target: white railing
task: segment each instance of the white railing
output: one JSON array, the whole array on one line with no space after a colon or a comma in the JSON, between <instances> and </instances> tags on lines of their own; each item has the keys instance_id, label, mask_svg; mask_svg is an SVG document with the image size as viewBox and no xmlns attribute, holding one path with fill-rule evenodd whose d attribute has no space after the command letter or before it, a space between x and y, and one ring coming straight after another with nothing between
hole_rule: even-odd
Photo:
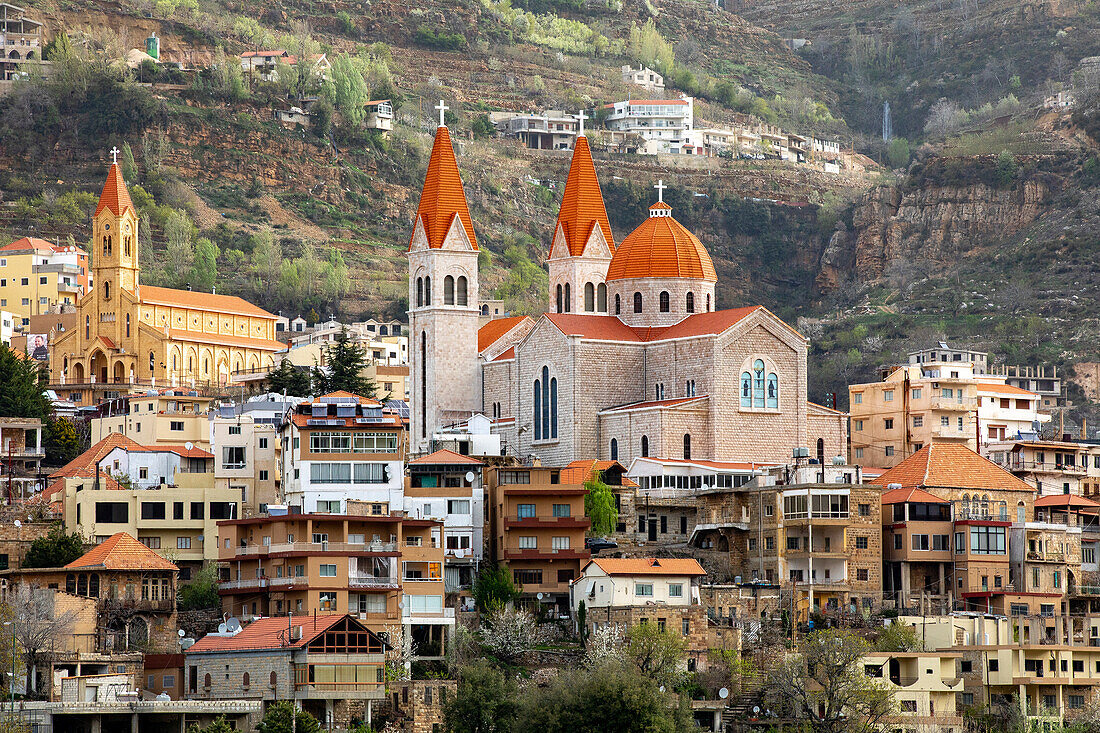
<instances>
[{"instance_id":1,"label":"white railing","mask_svg":"<svg viewBox=\"0 0 1100 733\"><path fill-rule=\"evenodd\" d=\"M371 542L367 543L323 542L317 543L295 542L293 543L280 543L268 545L258 545L254 544L235 548L235 556L264 555L271 553L300 552L314 552L318 551L331 552L397 552L397 543Z\"/></svg>"},{"instance_id":2,"label":"white railing","mask_svg":"<svg viewBox=\"0 0 1100 733\"><path fill-rule=\"evenodd\" d=\"M384 587L400 585L400 581L397 577L383 576L375 576L353 574L349 576L348 583L349 587L358 588Z\"/></svg>"}]
</instances>

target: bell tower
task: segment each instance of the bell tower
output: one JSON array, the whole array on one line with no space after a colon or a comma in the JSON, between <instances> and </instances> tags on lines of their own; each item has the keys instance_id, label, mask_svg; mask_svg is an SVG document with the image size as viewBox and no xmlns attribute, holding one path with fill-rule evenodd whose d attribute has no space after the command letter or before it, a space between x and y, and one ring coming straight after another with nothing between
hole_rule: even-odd
<instances>
[{"instance_id":1,"label":"bell tower","mask_svg":"<svg viewBox=\"0 0 1100 733\"><path fill-rule=\"evenodd\" d=\"M104 306L110 308L123 289L138 295L139 279L138 230L139 222L117 161L119 151L116 147L111 152L114 158L93 217L93 238L91 248L95 286Z\"/></svg>"},{"instance_id":2,"label":"bell tower","mask_svg":"<svg viewBox=\"0 0 1100 733\"><path fill-rule=\"evenodd\" d=\"M440 427L462 420L481 408L481 384L477 345L479 323L478 246L448 130L444 122L445 105L441 99L439 106L440 118L407 253L409 264L410 374L410 451L416 453L428 451L431 437Z\"/></svg>"}]
</instances>

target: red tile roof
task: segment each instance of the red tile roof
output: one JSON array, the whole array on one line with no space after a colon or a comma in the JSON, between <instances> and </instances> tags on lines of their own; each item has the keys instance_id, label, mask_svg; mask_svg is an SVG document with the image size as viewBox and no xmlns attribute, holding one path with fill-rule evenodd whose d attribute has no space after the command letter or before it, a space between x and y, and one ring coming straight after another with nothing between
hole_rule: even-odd
<instances>
[{"instance_id":1,"label":"red tile roof","mask_svg":"<svg viewBox=\"0 0 1100 733\"><path fill-rule=\"evenodd\" d=\"M589 339L610 341L639 342L644 340L636 331L615 316L588 315L565 313L546 313L545 315L564 335L576 335Z\"/></svg>"},{"instance_id":2,"label":"red tile roof","mask_svg":"<svg viewBox=\"0 0 1100 733\"><path fill-rule=\"evenodd\" d=\"M180 290L146 285L140 287L140 299L143 304L162 305L238 315L246 315L275 320L276 316L238 297L195 291Z\"/></svg>"},{"instance_id":3,"label":"red tile roof","mask_svg":"<svg viewBox=\"0 0 1100 733\"><path fill-rule=\"evenodd\" d=\"M287 345L281 342L265 339L225 334L214 334L173 328L169 327L165 329L166 334L171 340L188 342L214 344L267 351L279 351L287 349Z\"/></svg>"},{"instance_id":4,"label":"red tile roof","mask_svg":"<svg viewBox=\"0 0 1100 733\"><path fill-rule=\"evenodd\" d=\"M477 251L478 245L447 127L438 127L414 223L414 233L416 221L421 221L430 248L440 248L456 216L460 219L473 249ZM410 237L410 249L413 244Z\"/></svg>"},{"instance_id":5,"label":"red tile roof","mask_svg":"<svg viewBox=\"0 0 1100 733\"><path fill-rule=\"evenodd\" d=\"M510 316L512 317L494 318L478 329L478 353L483 352L518 325L529 318L528 316Z\"/></svg>"},{"instance_id":6,"label":"red tile roof","mask_svg":"<svg viewBox=\"0 0 1100 733\"><path fill-rule=\"evenodd\" d=\"M615 252L615 244L586 136L579 136L576 140L571 163L555 229L561 226L570 255L582 256L586 244L595 227L599 226L611 252Z\"/></svg>"},{"instance_id":7,"label":"red tile roof","mask_svg":"<svg viewBox=\"0 0 1100 733\"><path fill-rule=\"evenodd\" d=\"M1061 494L1057 495L1050 495L1041 497L1034 502L1034 506L1039 508L1046 507L1067 507L1085 509L1095 509L1100 508L1100 503L1082 496L1071 494Z\"/></svg>"},{"instance_id":8,"label":"red tile roof","mask_svg":"<svg viewBox=\"0 0 1100 733\"><path fill-rule=\"evenodd\" d=\"M560 479L562 484L571 485L585 484L595 471L603 472L616 466L624 473L626 469L618 461L610 460L602 461L591 459L573 461L562 469Z\"/></svg>"},{"instance_id":9,"label":"red tile roof","mask_svg":"<svg viewBox=\"0 0 1100 733\"><path fill-rule=\"evenodd\" d=\"M551 313L544 314L563 334L580 336L584 339L641 343L720 334L757 310L766 310L760 305L692 314L678 323L669 327L632 328L617 317L600 315ZM787 326L795 334L800 336L797 331Z\"/></svg>"},{"instance_id":10,"label":"red tile roof","mask_svg":"<svg viewBox=\"0 0 1100 733\"><path fill-rule=\"evenodd\" d=\"M979 393L984 392L990 392L1000 394L1013 395L1037 399L1038 395L1033 392L1007 384L1000 383L977 381L977 390Z\"/></svg>"},{"instance_id":11,"label":"red tile roof","mask_svg":"<svg viewBox=\"0 0 1100 733\"><path fill-rule=\"evenodd\" d=\"M24 237L0 248L0 252L21 252L25 251L50 252L61 252L66 251L67 246L58 246L53 243L43 239L32 237Z\"/></svg>"},{"instance_id":12,"label":"red tile roof","mask_svg":"<svg viewBox=\"0 0 1100 733\"><path fill-rule=\"evenodd\" d=\"M133 205L117 162L111 164L97 207L93 215L98 216L104 209L108 209L117 216L122 214L127 209L133 209Z\"/></svg>"},{"instance_id":13,"label":"red tile roof","mask_svg":"<svg viewBox=\"0 0 1100 733\"><path fill-rule=\"evenodd\" d=\"M291 617L271 617L258 619L243 627L240 632L232 636L207 635L188 648L187 654L203 652L225 652L304 647L342 619L346 614L330 614L306 615ZM300 638L292 640L288 638L290 625L302 627L302 632Z\"/></svg>"},{"instance_id":14,"label":"red tile roof","mask_svg":"<svg viewBox=\"0 0 1100 733\"><path fill-rule=\"evenodd\" d=\"M94 476L95 464L117 448L133 452L172 452L182 457L195 458L213 458L212 453L193 447L189 449L182 445L167 445L145 446L120 433L112 433L107 436L71 461L50 474L51 478L74 476Z\"/></svg>"},{"instance_id":15,"label":"red tile roof","mask_svg":"<svg viewBox=\"0 0 1100 733\"><path fill-rule=\"evenodd\" d=\"M589 565L594 564L610 576L633 576L637 575L660 576L705 576L706 572L695 558L595 558L585 565L585 570Z\"/></svg>"},{"instance_id":16,"label":"red tile roof","mask_svg":"<svg viewBox=\"0 0 1100 733\"><path fill-rule=\"evenodd\" d=\"M950 504L950 502L935 496L933 494L918 488L912 487L910 488L900 488L885 492L882 496L881 501L882 505L905 503L925 503Z\"/></svg>"},{"instance_id":17,"label":"red tile roof","mask_svg":"<svg viewBox=\"0 0 1100 733\"><path fill-rule=\"evenodd\" d=\"M154 552L127 533L121 532L115 534L63 568L68 569L93 568L104 568L110 570L178 570L177 566Z\"/></svg>"},{"instance_id":18,"label":"red tile roof","mask_svg":"<svg viewBox=\"0 0 1100 733\"><path fill-rule=\"evenodd\" d=\"M986 459L963 445L933 442L926 446L870 482L882 486L899 484L904 487L975 489L984 490L1009 490L1035 492L1032 487L1008 471Z\"/></svg>"},{"instance_id":19,"label":"red tile roof","mask_svg":"<svg viewBox=\"0 0 1100 733\"><path fill-rule=\"evenodd\" d=\"M358 404L373 407L379 407L383 405L380 401L343 390L337 390L317 397L309 404L326 404L323 400L327 398L332 399L354 399Z\"/></svg>"},{"instance_id":20,"label":"red tile roof","mask_svg":"<svg viewBox=\"0 0 1100 733\"><path fill-rule=\"evenodd\" d=\"M435 465L444 464L467 465L484 465L482 461L445 449L441 449L430 454L408 461L408 465Z\"/></svg>"},{"instance_id":21,"label":"red tile roof","mask_svg":"<svg viewBox=\"0 0 1100 733\"><path fill-rule=\"evenodd\" d=\"M502 361L516 358L515 357L515 346L509 348L496 357L491 361Z\"/></svg>"},{"instance_id":22,"label":"red tile roof","mask_svg":"<svg viewBox=\"0 0 1100 733\"><path fill-rule=\"evenodd\" d=\"M606 281L637 278L686 278L699 279L709 282L717 282L717 276L710 255L697 237L671 216L650 216L621 242L612 259L607 272ZM655 204L651 210L669 207Z\"/></svg>"}]
</instances>

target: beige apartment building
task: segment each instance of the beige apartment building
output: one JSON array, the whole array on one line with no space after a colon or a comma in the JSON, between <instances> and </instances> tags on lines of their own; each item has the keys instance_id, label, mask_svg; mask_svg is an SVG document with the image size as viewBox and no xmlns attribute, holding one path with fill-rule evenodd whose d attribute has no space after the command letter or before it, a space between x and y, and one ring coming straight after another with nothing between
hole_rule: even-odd
<instances>
[{"instance_id":1,"label":"beige apartment building","mask_svg":"<svg viewBox=\"0 0 1100 733\"><path fill-rule=\"evenodd\" d=\"M250 413L231 417L212 416L209 420L209 435L213 445L215 485L227 488L238 496L242 504L242 517L266 513L268 505L281 503L280 495L281 475L280 469L281 443L275 424L256 420Z\"/></svg>"},{"instance_id":2,"label":"beige apartment building","mask_svg":"<svg viewBox=\"0 0 1100 733\"><path fill-rule=\"evenodd\" d=\"M122 434L144 445L182 445L188 443L207 451L211 450L208 414L213 398L199 395L196 391L178 388L149 391L103 402L98 408L98 415L90 420L92 445L111 434Z\"/></svg>"},{"instance_id":3,"label":"beige apartment building","mask_svg":"<svg viewBox=\"0 0 1100 733\"><path fill-rule=\"evenodd\" d=\"M1070 494L1095 497L1100 493L1100 446L1091 444L1051 440L1017 440L992 443L987 446L988 458L1035 488L1037 494L1042 496L1049 495Z\"/></svg>"},{"instance_id":4,"label":"beige apartment building","mask_svg":"<svg viewBox=\"0 0 1100 733\"><path fill-rule=\"evenodd\" d=\"M958 660L963 654L951 651L921 651L917 652L873 652L863 657L864 672L867 676L880 680L893 691L897 712L887 720L890 726L909 730L918 725L920 730L963 731L963 718L957 706L958 695L964 690L963 681L958 672Z\"/></svg>"}]
</instances>

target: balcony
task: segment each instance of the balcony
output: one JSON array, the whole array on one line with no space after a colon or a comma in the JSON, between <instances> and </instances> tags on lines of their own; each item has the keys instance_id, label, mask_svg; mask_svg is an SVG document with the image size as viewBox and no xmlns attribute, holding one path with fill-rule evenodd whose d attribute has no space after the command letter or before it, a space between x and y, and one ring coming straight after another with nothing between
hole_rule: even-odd
<instances>
[{"instance_id":1,"label":"balcony","mask_svg":"<svg viewBox=\"0 0 1100 733\"><path fill-rule=\"evenodd\" d=\"M508 560L585 560L591 557L590 551L583 549L506 549L504 551L504 557Z\"/></svg>"},{"instance_id":2,"label":"balcony","mask_svg":"<svg viewBox=\"0 0 1100 733\"><path fill-rule=\"evenodd\" d=\"M219 590L259 590L267 588L275 589L298 585L308 586L310 581L308 576L292 576L290 577L279 577L271 578L267 577L253 578L248 578L219 582Z\"/></svg>"},{"instance_id":3,"label":"balcony","mask_svg":"<svg viewBox=\"0 0 1100 733\"><path fill-rule=\"evenodd\" d=\"M1033 562L1065 563L1065 555L1061 553L1041 552L1029 551L1027 554L1027 561Z\"/></svg>"},{"instance_id":4,"label":"balcony","mask_svg":"<svg viewBox=\"0 0 1100 733\"><path fill-rule=\"evenodd\" d=\"M107 598L101 600L101 604L105 610L121 610L170 613L175 610L176 603L174 598L158 599L140 599L126 597L128 598Z\"/></svg>"},{"instance_id":5,"label":"balcony","mask_svg":"<svg viewBox=\"0 0 1100 733\"><path fill-rule=\"evenodd\" d=\"M234 557L265 556L294 553L310 553L323 552L353 554L374 553L396 553L398 549L396 543L372 542L368 543L323 542L319 543L294 542L265 545L252 544L235 548Z\"/></svg>"},{"instance_id":6,"label":"balcony","mask_svg":"<svg viewBox=\"0 0 1100 733\"><path fill-rule=\"evenodd\" d=\"M563 528L586 529L591 525L591 520L581 517L544 517L525 517L521 518L505 517L504 522L505 529L528 528Z\"/></svg>"},{"instance_id":7,"label":"balcony","mask_svg":"<svg viewBox=\"0 0 1100 733\"><path fill-rule=\"evenodd\" d=\"M370 588L399 588L401 583L400 579L394 576L374 576L362 574L351 574L348 579L348 587L353 589Z\"/></svg>"},{"instance_id":8,"label":"balcony","mask_svg":"<svg viewBox=\"0 0 1100 733\"><path fill-rule=\"evenodd\" d=\"M931 429L931 435L935 438L947 440L969 440L975 438L973 428L967 427L960 429L956 427L939 425L935 426Z\"/></svg>"}]
</instances>

